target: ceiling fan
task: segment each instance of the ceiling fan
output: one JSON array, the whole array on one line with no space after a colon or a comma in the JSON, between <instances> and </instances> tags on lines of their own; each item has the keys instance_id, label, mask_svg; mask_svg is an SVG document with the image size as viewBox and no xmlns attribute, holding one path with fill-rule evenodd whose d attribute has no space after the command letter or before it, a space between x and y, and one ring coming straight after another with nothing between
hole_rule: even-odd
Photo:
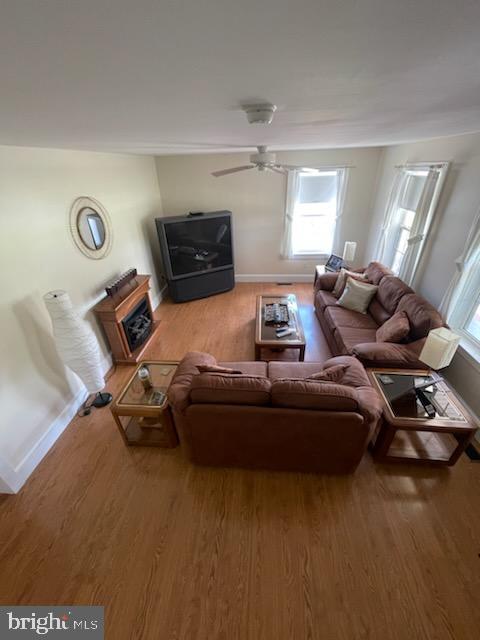
<instances>
[{"instance_id":1,"label":"ceiling fan","mask_svg":"<svg viewBox=\"0 0 480 640\"><path fill-rule=\"evenodd\" d=\"M250 164L225 169L212 172L213 177L219 177L246 170L255 169L262 171L269 171L285 175L291 170L317 171L316 169L307 167L288 165L276 162L276 157L275 153L267 151L267 146L261 145L257 147L257 153L250 155ZM248 105L242 107L250 124L262 124L267 125L272 122L276 106L269 103L264 103L260 104Z\"/></svg>"},{"instance_id":2,"label":"ceiling fan","mask_svg":"<svg viewBox=\"0 0 480 640\"><path fill-rule=\"evenodd\" d=\"M293 165L289 165L276 162L276 153L268 152L266 146L257 146L258 153L250 155L250 164L238 166L212 172L213 177L219 177L238 172L257 168L260 171L269 171L285 175L287 174L289 170L299 170L315 172L318 170L317 169L308 167Z\"/></svg>"}]
</instances>

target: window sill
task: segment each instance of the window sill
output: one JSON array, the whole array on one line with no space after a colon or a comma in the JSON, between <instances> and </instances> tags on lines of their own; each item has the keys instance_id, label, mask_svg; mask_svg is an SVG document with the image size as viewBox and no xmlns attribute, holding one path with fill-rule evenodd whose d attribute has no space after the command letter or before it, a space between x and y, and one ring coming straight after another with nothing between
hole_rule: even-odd
<instances>
[{"instance_id":1,"label":"window sill","mask_svg":"<svg viewBox=\"0 0 480 640\"><path fill-rule=\"evenodd\" d=\"M288 260L309 260L318 262L325 261L329 258L330 254L295 254L290 257L283 259Z\"/></svg>"}]
</instances>

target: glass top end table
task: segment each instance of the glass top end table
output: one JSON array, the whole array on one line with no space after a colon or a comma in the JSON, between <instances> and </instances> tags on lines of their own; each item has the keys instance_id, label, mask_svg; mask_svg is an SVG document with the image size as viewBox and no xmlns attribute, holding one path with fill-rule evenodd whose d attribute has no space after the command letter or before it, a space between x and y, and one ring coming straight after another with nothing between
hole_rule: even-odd
<instances>
[{"instance_id":1,"label":"glass top end table","mask_svg":"<svg viewBox=\"0 0 480 640\"><path fill-rule=\"evenodd\" d=\"M368 374L373 385L379 393L383 402L383 424L377 436L374 446L374 457L380 461L396 461L451 465L455 463L474 435L478 426L474 418L442 377L435 372L416 370L370 369ZM433 407L435 412L433 417L429 416L419 397L419 390Z\"/></svg>"},{"instance_id":2,"label":"glass top end table","mask_svg":"<svg viewBox=\"0 0 480 640\"><path fill-rule=\"evenodd\" d=\"M167 396L167 391L178 366L178 361L143 361L138 364L133 374L120 392L118 397L111 406L111 411L126 445L135 445L173 447L178 444L178 438L175 428ZM151 385L144 387L140 375L141 370L147 368Z\"/></svg>"}]
</instances>

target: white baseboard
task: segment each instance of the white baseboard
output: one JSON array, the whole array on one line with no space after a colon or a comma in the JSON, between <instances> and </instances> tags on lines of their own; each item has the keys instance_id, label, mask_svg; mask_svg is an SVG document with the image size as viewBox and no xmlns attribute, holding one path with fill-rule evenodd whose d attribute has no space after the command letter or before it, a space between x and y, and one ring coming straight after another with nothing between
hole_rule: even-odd
<instances>
[{"instance_id":1,"label":"white baseboard","mask_svg":"<svg viewBox=\"0 0 480 640\"><path fill-rule=\"evenodd\" d=\"M165 284L160 290L157 294L151 296L151 300L153 309L154 311L157 308L164 298L168 288L167 284Z\"/></svg>"},{"instance_id":2,"label":"white baseboard","mask_svg":"<svg viewBox=\"0 0 480 640\"><path fill-rule=\"evenodd\" d=\"M305 283L303 282L313 283L313 274L235 274L235 281L241 283L261 283L266 282L291 283Z\"/></svg>"},{"instance_id":3,"label":"white baseboard","mask_svg":"<svg viewBox=\"0 0 480 640\"><path fill-rule=\"evenodd\" d=\"M8 462L0 458L0 493L17 493L23 486L33 472L63 432L69 425L88 395L86 389L82 388L66 406L53 422L49 426L38 441L30 450L16 467L12 467ZM113 363L111 355L107 354L102 361L102 370L104 374L111 368Z\"/></svg>"},{"instance_id":4,"label":"white baseboard","mask_svg":"<svg viewBox=\"0 0 480 640\"><path fill-rule=\"evenodd\" d=\"M14 494L20 490L33 472L75 416L87 396L86 388L82 388L68 403L57 417L49 426L38 441L23 458L15 468L0 456L0 493ZM155 310L163 299L168 285L164 285L157 295L152 296L152 305ZM101 364L103 373L107 373L113 365L112 355L109 353L104 356Z\"/></svg>"}]
</instances>

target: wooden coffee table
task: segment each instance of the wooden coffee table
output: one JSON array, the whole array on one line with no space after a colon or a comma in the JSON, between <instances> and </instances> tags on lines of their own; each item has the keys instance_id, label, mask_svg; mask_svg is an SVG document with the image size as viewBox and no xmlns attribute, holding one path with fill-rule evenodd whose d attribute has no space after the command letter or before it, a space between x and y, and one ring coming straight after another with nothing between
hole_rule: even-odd
<instances>
[{"instance_id":1,"label":"wooden coffee table","mask_svg":"<svg viewBox=\"0 0 480 640\"><path fill-rule=\"evenodd\" d=\"M299 349L299 361L304 361L306 343L295 294L291 294L284 296L279 296L275 294L257 295L256 316L255 341L255 359L260 361L262 348L279 350L290 349ZM279 303L288 305L289 313L289 321L288 328L293 329L294 333L284 338L277 338L276 333L276 328L284 325L265 325L265 304Z\"/></svg>"},{"instance_id":2,"label":"wooden coffee table","mask_svg":"<svg viewBox=\"0 0 480 640\"><path fill-rule=\"evenodd\" d=\"M133 374L121 391L118 397L111 406L111 411L124 442L128 445L137 445L167 447L175 447L179 443L166 393L178 365L178 361L142 361L136 368ZM138 376L138 371L143 366L147 366L149 370L153 387L146 392Z\"/></svg>"},{"instance_id":3,"label":"wooden coffee table","mask_svg":"<svg viewBox=\"0 0 480 640\"><path fill-rule=\"evenodd\" d=\"M429 375L429 371L421 371L382 369L370 369L368 374L373 385L379 392L384 404L383 416L384 421L375 443L373 453L375 458L381 462L403 462L453 466L474 436L478 425L473 417L445 381L437 374ZM422 388L436 410L436 416L430 419L415 393L414 386ZM432 385L422 386L432 378L436 380Z\"/></svg>"}]
</instances>

